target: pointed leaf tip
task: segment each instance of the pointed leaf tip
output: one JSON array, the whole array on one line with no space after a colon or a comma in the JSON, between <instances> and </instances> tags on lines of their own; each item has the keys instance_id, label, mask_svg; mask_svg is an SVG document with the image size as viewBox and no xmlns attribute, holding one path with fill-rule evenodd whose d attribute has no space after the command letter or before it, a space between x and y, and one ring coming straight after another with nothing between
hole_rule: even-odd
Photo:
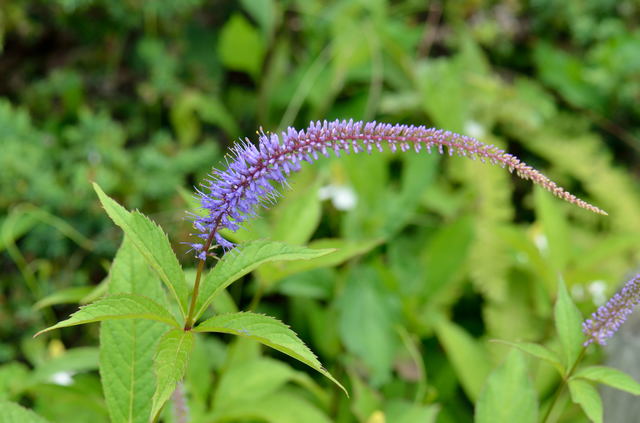
<instances>
[{"instance_id":1,"label":"pointed leaf tip","mask_svg":"<svg viewBox=\"0 0 640 423\"><path fill-rule=\"evenodd\" d=\"M190 290L185 280L183 271L166 234L156 223L140 212L131 212L104 193L100 187L94 183L94 188L105 211L115 224L120 227L129 238L137 250L166 286L178 303L182 315L186 317Z\"/></svg>"},{"instance_id":2,"label":"pointed leaf tip","mask_svg":"<svg viewBox=\"0 0 640 423\"><path fill-rule=\"evenodd\" d=\"M323 256L336 250L332 248L314 249L266 240L255 240L239 246L229 254L225 255L220 261L205 277L200 294L197 300L195 318L198 319L217 295L235 281L254 270L263 264L270 262L277 262L299 260L307 260Z\"/></svg>"},{"instance_id":3,"label":"pointed leaf tip","mask_svg":"<svg viewBox=\"0 0 640 423\"><path fill-rule=\"evenodd\" d=\"M56 329L101 321L134 318L152 320L161 322L173 327L179 328L180 326L168 310L146 297L135 294L120 294L104 298L82 307L67 319L36 333L34 338L46 332Z\"/></svg>"},{"instance_id":4,"label":"pointed leaf tip","mask_svg":"<svg viewBox=\"0 0 640 423\"><path fill-rule=\"evenodd\" d=\"M270 316L248 312L240 312L217 315L203 322L194 328L194 332L208 332L227 333L250 338L279 351L306 364L322 374L334 383L349 397L346 388L331 375L321 364L313 352L299 338L296 333L283 323Z\"/></svg>"}]
</instances>

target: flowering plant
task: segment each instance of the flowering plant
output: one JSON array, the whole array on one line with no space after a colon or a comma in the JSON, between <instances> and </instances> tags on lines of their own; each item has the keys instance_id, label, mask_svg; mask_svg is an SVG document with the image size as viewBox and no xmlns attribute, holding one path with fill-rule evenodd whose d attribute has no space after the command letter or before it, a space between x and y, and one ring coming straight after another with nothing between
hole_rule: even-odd
<instances>
[{"instance_id":1,"label":"flowering plant","mask_svg":"<svg viewBox=\"0 0 640 423\"><path fill-rule=\"evenodd\" d=\"M572 195L539 172L506 152L466 136L421 126L397 125L373 122L336 121L311 123L306 130L288 129L280 135L261 133L256 146L247 140L235 146L224 170L215 170L196 193L204 213L192 216L199 241L189 243L198 260L193 286L189 284L164 232L143 213L126 210L94 184L98 196L109 217L124 231L125 237L111 268L108 295L82 308L67 319L40 332L94 322L101 322L101 371L107 406L114 421L158 421L167 402L174 395L175 408L182 417L187 414L180 382L186 372L198 333L225 333L255 340L298 360L324 375L346 393L345 389L289 327L272 317L247 311L210 314L209 308L229 286L262 264L279 261L310 260L335 253L330 249L313 249L265 240L258 240L236 245L223 236L221 230L235 231L249 218L255 216L259 205L269 206L280 195L276 184L286 185L289 174L299 170L303 161L312 162L322 156L389 150L407 153L435 152L481 160L504 167L524 179L530 180L558 197L592 212L605 215L604 211ZM581 318L561 282L554 316L562 347L560 354L537 344L511 343L514 347L552 364L568 384L573 397L596 422L600 412L586 398L595 392L590 382L601 382L634 392L640 392L640 385L617 371L598 367L577 368L586 346L593 342L603 343L617 328L638 301L637 278L583 325L588 338L585 342L579 330ZM515 374L525 374L521 356L514 353L487 380L486 388L477 401L477 421L495 421L498 397L518 394L520 402L511 403L512 408L519 404L534 410L527 415L537 416L536 401L531 389L506 391L506 381ZM219 260L211 270L205 270L209 256ZM169 302L157 279L161 280L171 298ZM554 400L547 406L547 418L553 410ZM127 338L141 332L141 338L132 341Z\"/></svg>"}]
</instances>

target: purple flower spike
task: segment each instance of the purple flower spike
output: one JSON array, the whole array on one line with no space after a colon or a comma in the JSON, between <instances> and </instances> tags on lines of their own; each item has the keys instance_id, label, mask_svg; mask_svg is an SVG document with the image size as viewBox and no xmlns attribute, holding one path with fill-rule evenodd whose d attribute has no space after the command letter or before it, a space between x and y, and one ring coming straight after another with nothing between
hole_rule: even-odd
<instances>
[{"instance_id":1,"label":"purple flower spike","mask_svg":"<svg viewBox=\"0 0 640 423\"><path fill-rule=\"evenodd\" d=\"M633 310L640 302L640 274L638 274L627 282L621 291L617 293L605 304L592 314L591 318L586 320L583 324L583 331L588 338L584 345L587 346L592 343L595 342L601 345L606 345L607 339L612 337L626 320Z\"/></svg>"},{"instance_id":2,"label":"purple flower spike","mask_svg":"<svg viewBox=\"0 0 640 423\"><path fill-rule=\"evenodd\" d=\"M447 131L419 126L371 122L337 121L312 122L308 128L300 131L290 127L279 135L260 133L257 146L247 140L233 146L231 159L226 170L214 170L203 186L203 191L196 192L203 209L209 211L205 217L195 217L194 226L204 242L190 244L200 258L207 253L203 251L213 242L228 250L235 246L218 233L223 227L235 232L241 223L256 214L256 207L273 201L279 196L271 182L285 184L288 174L299 170L302 161L313 162L320 155L329 156L332 151L338 156L341 152L354 153L365 151L370 154L374 148L381 152L386 146L391 152L413 150L417 152L425 148L430 154L433 149L441 154L447 153L480 160L506 167L523 179L530 180L563 199L593 212L606 215L604 211L574 196L557 185L542 174L513 156L494 146L484 144L472 138Z\"/></svg>"}]
</instances>

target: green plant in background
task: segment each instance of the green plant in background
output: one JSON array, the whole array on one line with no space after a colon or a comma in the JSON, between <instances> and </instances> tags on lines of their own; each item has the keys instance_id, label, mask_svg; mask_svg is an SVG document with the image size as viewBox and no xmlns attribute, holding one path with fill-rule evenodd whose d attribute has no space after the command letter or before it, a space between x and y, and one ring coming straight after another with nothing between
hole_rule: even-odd
<instances>
[{"instance_id":1,"label":"green plant in background","mask_svg":"<svg viewBox=\"0 0 640 423\"><path fill-rule=\"evenodd\" d=\"M107 422L110 418L98 371L101 366L98 325L83 325L31 339L32 334L105 295L128 293L132 288L111 283L110 264L121 238L94 199L89 181L95 181L122 204L145 211L176 240L186 240L191 230L182 210L199 211L188 193L233 139L261 125L274 131L320 119L348 118L406 123L421 122L478 138L516 154L566 187L606 209L611 215L603 220L528 187L499 168L468 160L441 161L436 155L383 153L324 159L289 179L293 190L238 231L220 234L235 245L262 239L337 251L311 260L265 263L216 296L205 316L246 310L270 315L288 323L351 394L349 400L330 384L319 384L287 357L273 358L250 341L198 336L184 381L162 418L179 422L186 403L192 421L349 422L472 422L479 398L486 395L492 370L526 372L543 416L557 395L549 420L584 421L584 413L571 399L562 375L547 361L512 358L511 348L491 340L535 343L562 354L553 310L560 278L583 315L603 303L638 260L640 192L632 170L637 166L638 110L634 95L637 5L632 1L536 2L291 1L195 2L117 2L64 0L44 3L7 1L0 5L0 71L0 152L0 397L25 405L50 421ZM605 421L626 422L637 415L635 398L613 393L604 397ZM579 368L602 364L610 356L631 355L623 333L605 349L587 347ZM189 285L196 275L187 246L173 244ZM157 293L158 280L152 275L140 290ZM100 327L137 322L123 320L102 323ZM637 369L615 365L638 379Z\"/></svg>"},{"instance_id":2,"label":"green plant in background","mask_svg":"<svg viewBox=\"0 0 640 423\"><path fill-rule=\"evenodd\" d=\"M100 200L110 217L125 233L125 241L111 270L110 292L126 291L93 302L63 321L39 333L59 328L95 322L128 319L144 319L142 326L136 321L103 327L101 338L101 377L111 418L115 421L157 421L166 402L175 391L189 364L195 340L194 332L230 333L259 341L301 361L319 371L347 392L334 377L324 369L315 356L289 328L272 317L248 312L218 314L196 324L217 295L260 264L275 261L318 258L333 251L329 250L314 250L266 241L252 241L224 255L218 264L203 278L205 263L214 239L226 250L236 247L218 233L223 228L238 230L239 224L255 213L255 206L276 196L272 182L286 183L286 176L299 169L301 160L313 161L319 154L370 151L375 147L382 152L384 142L392 152L435 149L442 154L446 147L450 154L482 159L505 166L523 178L532 180L561 198L597 213L606 213L566 192L539 172L499 149L453 133L421 127L347 121L313 123L304 132L289 128L282 136L261 134L258 146L247 143L237 147L227 170L215 172L207 187L208 193L200 193L200 202L207 215L197 217L194 224L204 242L191 244L199 259L192 293L186 284L183 272L163 231L142 214L125 210L95 185ZM142 279L145 264L155 272L175 301L175 306L167 308L163 292ZM147 375L152 366L156 380ZM571 332L561 334L572 338Z\"/></svg>"}]
</instances>

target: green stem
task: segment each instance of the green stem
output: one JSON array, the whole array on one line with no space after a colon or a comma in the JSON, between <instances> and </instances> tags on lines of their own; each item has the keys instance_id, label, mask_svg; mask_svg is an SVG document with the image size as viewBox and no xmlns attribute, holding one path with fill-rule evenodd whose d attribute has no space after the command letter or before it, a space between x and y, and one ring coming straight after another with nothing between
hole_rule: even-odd
<instances>
[{"instance_id":1,"label":"green stem","mask_svg":"<svg viewBox=\"0 0 640 423\"><path fill-rule=\"evenodd\" d=\"M261 299L264 292L264 289L262 283L258 282L258 285L250 303L248 309L253 311L258 305Z\"/></svg>"},{"instance_id":2,"label":"green stem","mask_svg":"<svg viewBox=\"0 0 640 423\"><path fill-rule=\"evenodd\" d=\"M542 422L547 423L553 409L561 395L564 389L567 384L568 379L571 377L577 366L583 358L586 351L586 347L583 347L579 355L567 374L564 375L560 384L556 391L552 400L543 418Z\"/></svg>"},{"instance_id":3,"label":"green stem","mask_svg":"<svg viewBox=\"0 0 640 423\"><path fill-rule=\"evenodd\" d=\"M200 283L206 260L206 255L204 259L200 259L198 264L190 306L185 322L184 330L187 331L191 330L196 321L194 316L197 299L199 292ZM211 246L214 236L215 232L213 230L209 235L204 245L203 250L206 254Z\"/></svg>"}]
</instances>

